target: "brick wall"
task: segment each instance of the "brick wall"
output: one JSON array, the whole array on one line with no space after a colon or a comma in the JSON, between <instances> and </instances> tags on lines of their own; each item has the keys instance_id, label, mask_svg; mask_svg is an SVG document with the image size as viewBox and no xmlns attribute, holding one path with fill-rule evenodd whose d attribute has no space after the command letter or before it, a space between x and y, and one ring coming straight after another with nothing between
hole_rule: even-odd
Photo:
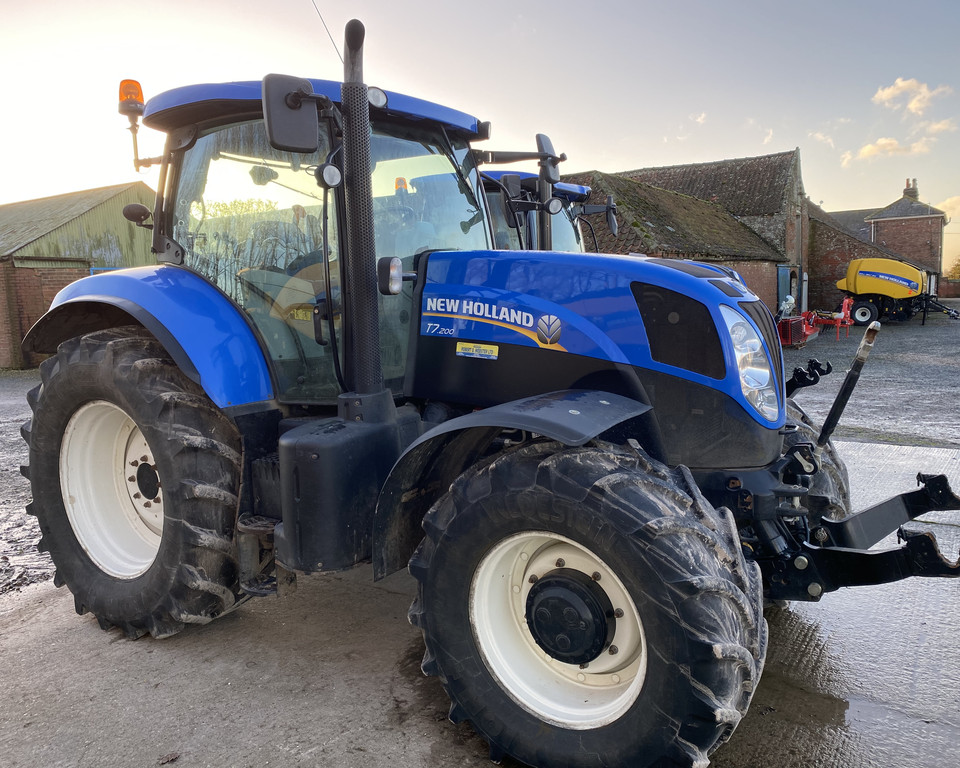
<instances>
[{"instance_id":1,"label":"brick wall","mask_svg":"<svg viewBox=\"0 0 960 768\"><path fill-rule=\"evenodd\" d=\"M953 280L941 279L938 286L938 296L942 298L960 298L960 280Z\"/></svg>"},{"instance_id":2,"label":"brick wall","mask_svg":"<svg viewBox=\"0 0 960 768\"><path fill-rule=\"evenodd\" d=\"M749 261L751 262L728 262L724 264L737 271L743 278L747 285L765 304L772 313L776 313L778 307L777 284L777 264L772 262Z\"/></svg>"},{"instance_id":3,"label":"brick wall","mask_svg":"<svg viewBox=\"0 0 960 768\"><path fill-rule=\"evenodd\" d=\"M844 295L836 286L836 282L846 276L847 268L850 261L860 258L874 258L881 255L873 246L811 218L810 223L810 236L811 242L809 262L808 308L832 311L841 303Z\"/></svg>"},{"instance_id":4,"label":"brick wall","mask_svg":"<svg viewBox=\"0 0 960 768\"><path fill-rule=\"evenodd\" d=\"M878 220L874 222L874 241L897 253L905 260L926 268L934 272L941 272L943 217L916 217L907 219Z\"/></svg>"},{"instance_id":5,"label":"brick wall","mask_svg":"<svg viewBox=\"0 0 960 768\"><path fill-rule=\"evenodd\" d=\"M88 274L90 269L83 265L73 268L37 268L15 267L11 261L0 262L0 368L22 368L36 366L44 356L31 355L25 356L20 352L19 344L25 334L44 313L57 293L68 284Z\"/></svg>"}]
</instances>

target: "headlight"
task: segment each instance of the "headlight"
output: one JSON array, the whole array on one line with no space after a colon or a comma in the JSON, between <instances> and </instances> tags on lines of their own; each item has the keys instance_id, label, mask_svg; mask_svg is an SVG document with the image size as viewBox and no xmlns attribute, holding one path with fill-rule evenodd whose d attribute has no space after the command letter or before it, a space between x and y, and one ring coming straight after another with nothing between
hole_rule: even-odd
<instances>
[{"instance_id":1,"label":"headlight","mask_svg":"<svg viewBox=\"0 0 960 768\"><path fill-rule=\"evenodd\" d=\"M766 421L776 421L779 412L776 382L770 362L758 333L746 318L728 306L721 306L721 312L733 345L742 392L748 401Z\"/></svg>"}]
</instances>

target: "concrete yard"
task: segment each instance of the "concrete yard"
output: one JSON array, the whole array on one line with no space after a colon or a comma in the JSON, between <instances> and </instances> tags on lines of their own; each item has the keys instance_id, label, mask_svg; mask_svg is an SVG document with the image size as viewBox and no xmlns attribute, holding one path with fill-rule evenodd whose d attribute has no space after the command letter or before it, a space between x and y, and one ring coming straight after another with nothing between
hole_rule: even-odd
<instances>
[{"instance_id":1,"label":"concrete yard","mask_svg":"<svg viewBox=\"0 0 960 768\"><path fill-rule=\"evenodd\" d=\"M0 764L8 768L193 766L322 766L350 768L488 765L486 746L468 727L447 721L448 702L438 680L421 675L422 640L404 617L416 587L406 572L374 584L369 565L339 574L302 578L294 595L250 601L228 616L165 640L125 641L118 631L101 632L94 617L75 615L72 596L49 581L50 561L31 552L37 538L34 520L21 513L30 491L16 469L25 459L17 431L29 413L22 395L36 380L36 372L0 375L0 535L4 540L0 555ZM768 610L770 641L766 667L749 713L731 739L712 759L716 768L954 768L960 764L960 654L956 620L960 582L917 578L890 585L843 590L825 596L821 602ZM913 488L917 472L947 474L955 489L960 488L960 434L954 373L960 324L942 319L930 326L885 329L881 340L890 351L898 338L910 340L916 377L902 358L878 354L851 404L838 447L849 468L855 508ZM855 340L822 339L788 356L788 367L809 356L833 360L838 373L797 397L819 419L839 383ZM959 511L925 516L951 561L960 549Z\"/></svg>"}]
</instances>

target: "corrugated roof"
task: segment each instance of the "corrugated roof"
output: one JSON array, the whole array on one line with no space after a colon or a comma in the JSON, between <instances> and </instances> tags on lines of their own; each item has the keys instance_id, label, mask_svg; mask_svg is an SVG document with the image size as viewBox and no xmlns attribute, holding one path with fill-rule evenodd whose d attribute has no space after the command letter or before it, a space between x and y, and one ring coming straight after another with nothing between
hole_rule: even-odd
<instances>
[{"instance_id":1,"label":"corrugated roof","mask_svg":"<svg viewBox=\"0 0 960 768\"><path fill-rule=\"evenodd\" d=\"M623 253L667 253L693 257L702 260L750 260L782 262L787 260L749 228L719 206L690 196L654 187L622 176L593 171L563 177L565 181L591 186L591 204L602 204L608 195L612 195L618 207L619 236L614 239L600 217L590 217L602 252Z\"/></svg>"},{"instance_id":2,"label":"corrugated roof","mask_svg":"<svg viewBox=\"0 0 960 768\"><path fill-rule=\"evenodd\" d=\"M640 169L624 172L620 175L661 188L717 203L733 214L741 216L772 215L781 212L788 200L788 187L795 177L799 181L799 148L791 151L763 156L684 165Z\"/></svg>"},{"instance_id":3,"label":"corrugated roof","mask_svg":"<svg viewBox=\"0 0 960 768\"><path fill-rule=\"evenodd\" d=\"M9 256L30 243L60 227L99 205L131 188L144 183L140 181L4 205L0 205L0 257Z\"/></svg>"}]
</instances>

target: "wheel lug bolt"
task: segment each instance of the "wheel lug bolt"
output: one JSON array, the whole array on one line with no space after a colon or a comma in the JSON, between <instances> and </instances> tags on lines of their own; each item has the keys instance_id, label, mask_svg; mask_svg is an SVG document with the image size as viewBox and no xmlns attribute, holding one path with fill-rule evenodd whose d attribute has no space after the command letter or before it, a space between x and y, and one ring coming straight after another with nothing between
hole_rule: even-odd
<instances>
[{"instance_id":1,"label":"wheel lug bolt","mask_svg":"<svg viewBox=\"0 0 960 768\"><path fill-rule=\"evenodd\" d=\"M139 465L139 461L138 460L134 460L130 462L130 465L134 467L135 467Z\"/></svg>"},{"instance_id":2,"label":"wheel lug bolt","mask_svg":"<svg viewBox=\"0 0 960 768\"><path fill-rule=\"evenodd\" d=\"M140 457L140 461L145 463L149 460L148 456L145 455Z\"/></svg>"},{"instance_id":3,"label":"wheel lug bolt","mask_svg":"<svg viewBox=\"0 0 960 768\"><path fill-rule=\"evenodd\" d=\"M593 572L591 576L592 580L597 581L601 580L601 574L598 572Z\"/></svg>"},{"instance_id":4,"label":"wheel lug bolt","mask_svg":"<svg viewBox=\"0 0 960 768\"><path fill-rule=\"evenodd\" d=\"M136 478L135 476L132 476L128 477L128 482L136 482Z\"/></svg>"},{"instance_id":5,"label":"wheel lug bolt","mask_svg":"<svg viewBox=\"0 0 960 768\"><path fill-rule=\"evenodd\" d=\"M539 579L539 577L535 574L531 574L528 579L529 584L535 584Z\"/></svg>"},{"instance_id":6,"label":"wheel lug bolt","mask_svg":"<svg viewBox=\"0 0 960 768\"><path fill-rule=\"evenodd\" d=\"M159 496L153 499L153 503L160 503L160 498Z\"/></svg>"},{"instance_id":7,"label":"wheel lug bolt","mask_svg":"<svg viewBox=\"0 0 960 768\"><path fill-rule=\"evenodd\" d=\"M614 617L617 618L621 618L625 615L623 610L618 608L619 609L615 609L614 613Z\"/></svg>"},{"instance_id":8,"label":"wheel lug bolt","mask_svg":"<svg viewBox=\"0 0 960 768\"><path fill-rule=\"evenodd\" d=\"M616 655L619 651L618 647L614 645L611 645L608 650L609 655Z\"/></svg>"},{"instance_id":9,"label":"wheel lug bolt","mask_svg":"<svg viewBox=\"0 0 960 768\"><path fill-rule=\"evenodd\" d=\"M133 498L137 499L141 498L141 494L138 492L133 495Z\"/></svg>"},{"instance_id":10,"label":"wheel lug bolt","mask_svg":"<svg viewBox=\"0 0 960 768\"><path fill-rule=\"evenodd\" d=\"M556 562L556 567L559 568L563 568L565 565L565 561L563 558L559 558Z\"/></svg>"},{"instance_id":11,"label":"wheel lug bolt","mask_svg":"<svg viewBox=\"0 0 960 768\"><path fill-rule=\"evenodd\" d=\"M143 506L146 508L150 508L151 507L151 503L150 501L146 501Z\"/></svg>"}]
</instances>

